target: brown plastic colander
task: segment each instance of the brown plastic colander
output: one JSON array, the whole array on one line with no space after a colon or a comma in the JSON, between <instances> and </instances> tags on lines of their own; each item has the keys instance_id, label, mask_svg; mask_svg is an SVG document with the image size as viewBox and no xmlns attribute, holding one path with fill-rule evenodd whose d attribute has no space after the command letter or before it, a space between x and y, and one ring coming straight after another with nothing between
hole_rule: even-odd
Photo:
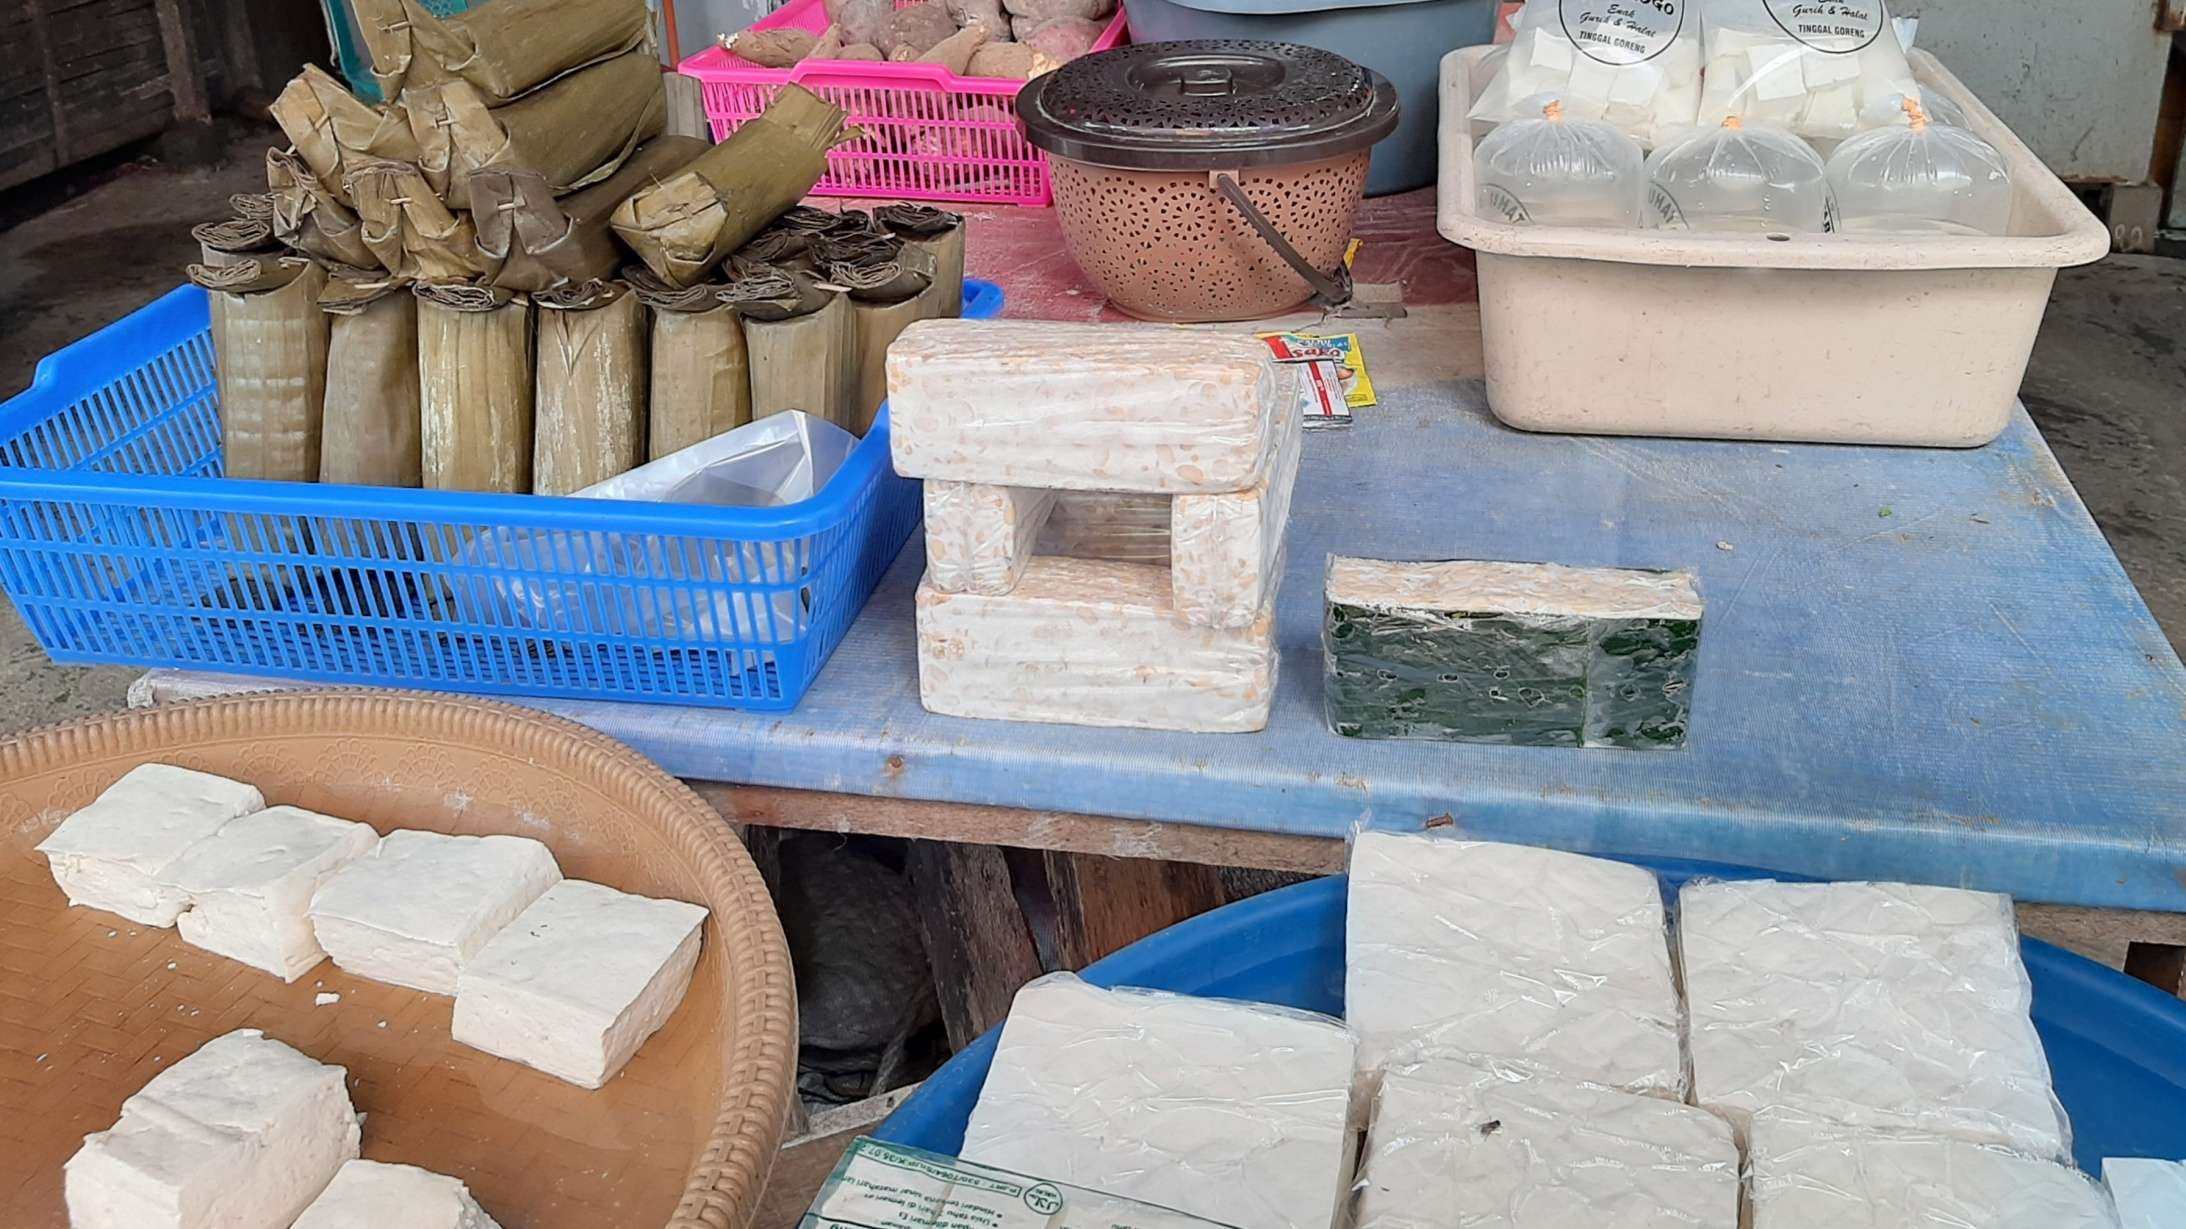
<instances>
[{"instance_id":1,"label":"brown plastic colander","mask_svg":"<svg viewBox=\"0 0 2186 1229\"><path fill-rule=\"evenodd\" d=\"M1241 40L1198 40L1136 45L1085 56L1026 85L1016 108L1030 142L1050 154L1054 194L1067 249L1115 307L1145 319L1182 322L1249 320L1280 314L1312 300L1332 308L1349 299L1350 285L1343 258L1362 198L1371 147L1397 123L1397 96L1386 78L1333 53L1291 44Z\"/></svg>"}]
</instances>

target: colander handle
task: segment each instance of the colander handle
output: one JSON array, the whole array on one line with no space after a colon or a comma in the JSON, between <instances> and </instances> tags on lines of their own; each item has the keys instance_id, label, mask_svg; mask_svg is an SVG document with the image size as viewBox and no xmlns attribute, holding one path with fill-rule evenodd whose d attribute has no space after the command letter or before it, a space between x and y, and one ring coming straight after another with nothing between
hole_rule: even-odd
<instances>
[{"instance_id":1,"label":"colander handle","mask_svg":"<svg viewBox=\"0 0 2186 1229\"><path fill-rule=\"evenodd\" d=\"M1349 267L1340 262L1332 273L1325 273L1315 268L1280 234L1249 199L1231 174L1217 171L1210 174L1211 185L1240 213L1252 228L1312 289L1314 303L1330 311L1348 304L1354 295Z\"/></svg>"}]
</instances>

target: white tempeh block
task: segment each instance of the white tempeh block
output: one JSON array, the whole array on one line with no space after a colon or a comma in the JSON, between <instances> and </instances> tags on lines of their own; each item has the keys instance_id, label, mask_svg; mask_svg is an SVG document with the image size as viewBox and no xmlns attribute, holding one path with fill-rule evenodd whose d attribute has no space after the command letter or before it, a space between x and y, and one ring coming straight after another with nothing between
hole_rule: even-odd
<instances>
[{"instance_id":1,"label":"white tempeh block","mask_svg":"<svg viewBox=\"0 0 2186 1229\"><path fill-rule=\"evenodd\" d=\"M1812 1122L1777 1111L1765 1111L1751 1119L1749 1149L1751 1229L2118 1229L2115 1213L2099 1186L2075 1169L1989 1145L1917 1133L1877 1132Z\"/></svg>"},{"instance_id":2,"label":"white tempeh block","mask_svg":"<svg viewBox=\"0 0 2186 1229\"><path fill-rule=\"evenodd\" d=\"M1679 1005L1671 971L1664 905L1656 876L1640 867L1556 851L1369 830L1355 837L1350 858L1346 946L1346 1018L1358 1041L1362 1071L1424 1055L1459 1053L1523 1061L1570 1080L1677 1098L1683 1087Z\"/></svg>"},{"instance_id":3,"label":"white tempeh block","mask_svg":"<svg viewBox=\"0 0 2186 1229\"><path fill-rule=\"evenodd\" d=\"M694 904L632 895L589 882L564 880L543 894L463 968L451 1027L455 1041L510 1059L587 1088L597 1088L615 1074L676 1009L687 990L696 962L706 909Z\"/></svg>"},{"instance_id":4,"label":"white tempeh block","mask_svg":"<svg viewBox=\"0 0 2186 1229\"><path fill-rule=\"evenodd\" d=\"M934 480L924 482L924 516L929 583L947 593L1005 594L1011 590L1033 555L1036 541L1053 504L1055 492L1049 490Z\"/></svg>"},{"instance_id":5,"label":"white tempeh block","mask_svg":"<svg viewBox=\"0 0 2186 1229\"><path fill-rule=\"evenodd\" d=\"M2186 1229L2186 1161L2128 1158L2106 1158L2102 1165L2102 1179L2114 1202L2122 1229Z\"/></svg>"},{"instance_id":6,"label":"white tempeh block","mask_svg":"<svg viewBox=\"0 0 2186 1229\"><path fill-rule=\"evenodd\" d=\"M950 716L1215 732L1257 731L1266 725L1276 677L1272 600L1247 628L1206 628L1187 623L1172 604L1168 567L1038 556L1009 595L946 594L923 582L916 597L920 699L929 711Z\"/></svg>"},{"instance_id":7,"label":"white tempeh block","mask_svg":"<svg viewBox=\"0 0 2186 1229\"><path fill-rule=\"evenodd\" d=\"M211 774L160 764L144 764L130 771L92 802L63 821L36 849L48 857L52 875L71 903L113 913L147 926L170 927L186 903L180 892L160 886L160 876L185 850L236 817L263 808L264 800L255 787Z\"/></svg>"},{"instance_id":8,"label":"white tempeh block","mask_svg":"<svg viewBox=\"0 0 2186 1229\"><path fill-rule=\"evenodd\" d=\"M906 477L1053 489L1174 493L1241 491L1257 482L1270 464L1276 422L1298 416L1298 371L1274 362L1266 346L1250 335L1201 332L1167 327L949 320L915 322L890 346L887 358L894 467Z\"/></svg>"},{"instance_id":9,"label":"white tempeh block","mask_svg":"<svg viewBox=\"0 0 2186 1229\"><path fill-rule=\"evenodd\" d=\"M1383 1076L1359 1188L1357 1229L1685 1229L1735 1226L1739 1207L1739 1151L1728 1123L1706 1111L1676 1102L1558 1080L1521 1065L1487 1060L1439 1059L1387 1071Z\"/></svg>"},{"instance_id":10,"label":"white tempeh block","mask_svg":"<svg viewBox=\"0 0 2186 1229\"><path fill-rule=\"evenodd\" d=\"M1281 1008L1139 990L1102 990L1066 973L1033 980L1017 994L964 1139L963 1159L1158 1204L1227 1225L1265 1229L1328 1229L1348 1182L1352 1136L1348 1110L1352 1041L1334 1020Z\"/></svg>"},{"instance_id":11,"label":"white tempeh block","mask_svg":"<svg viewBox=\"0 0 2186 1229\"><path fill-rule=\"evenodd\" d=\"M318 942L341 969L370 979L444 995L456 994L460 970L505 926L562 877L549 850L538 841L505 835L455 836L404 829L385 836L372 854L348 864L318 890L310 912Z\"/></svg>"},{"instance_id":12,"label":"white tempeh block","mask_svg":"<svg viewBox=\"0 0 2186 1229\"><path fill-rule=\"evenodd\" d=\"M1770 1105L1856 1126L1915 1130L2005 1145L2038 1157L2067 1156L2065 1129L2040 1040L2030 1018L2031 985L2021 961L2011 901L2004 896L1953 889L1878 883L1797 884L1752 880L1688 885L1680 895L1680 929L1696 1102L1738 1122Z\"/></svg>"},{"instance_id":13,"label":"white tempeh block","mask_svg":"<svg viewBox=\"0 0 2186 1229\"><path fill-rule=\"evenodd\" d=\"M1113 561L1169 564L1173 496L1124 492L1086 492L1058 491L1037 543L1038 554Z\"/></svg>"},{"instance_id":14,"label":"white tempeh block","mask_svg":"<svg viewBox=\"0 0 2186 1229\"><path fill-rule=\"evenodd\" d=\"M1187 621L1200 626L1237 627L1249 624L1272 597L1281 579L1284 534L1303 451L1303 419L1289 415L1279 425L1274 463L1258 483L1244 492L1210 495L1178 495L1173 499L1171 547L1174 604Z\"/></svg>"},{"instance_id":15,"label":"white tempeh block","mask_svg":"<svg viewBox=\"0 0 2186 1229\"><path fill-rule=\"evenodd\" d=\"M357 1159L348 1162L290 1229L501 1229L480 1206L462 1181L414 1166Z\"/></svg>"},{"instance_id":16,"label":"white tempeh block","mask_svg":"<svg viewBox=\"0 0 2186 1229\"><path fill-rule=\"evenodd\" d=\"M209 1042L158 1075L125 1102L114 1127L89 1135L65 1167L65 1195L72 1229L286 1229L360 1147L360 1125L345 1088L345 1069L317 1062L254 1029L241 1029Z\"/></svg>"},{"instance_id":17,"label":"white tempeh block","mask_svg":"<svg viewBox=\"0 0 2186 1229\"><path fill-rule=\"evenodd\" d=\"M343 866L372 852L380 838L370 826L283 805L240 817L186 851L162 877L164 884L183 894L189 903L176 922L185 942L293 981L325 958L308 913L316 890Z\"/></svg>"}]
</instances>

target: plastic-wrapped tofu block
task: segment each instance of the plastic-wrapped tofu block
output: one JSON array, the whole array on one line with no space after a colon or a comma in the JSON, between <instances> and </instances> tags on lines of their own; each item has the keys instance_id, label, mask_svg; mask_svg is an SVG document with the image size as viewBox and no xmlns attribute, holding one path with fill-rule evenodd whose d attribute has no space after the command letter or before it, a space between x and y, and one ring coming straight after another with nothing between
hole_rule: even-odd
<instances>
[{"instance_id":1,"label":"plastic-wrapped tofu block","mask_svg":"<svg viewBox=\"0 0 2186 1229\"><path fill-rule=\"evenodd\" d=\"M2114 1203L2122 1229L2186 1229L2186 1161L2127 1158L2106 1158L2102 1165L2103 1182Z\"/></svg>"},{"instance_id":2,"label":"plastic-wrapped tofu block","mask_svg":"<svg viewBox=\"0 0 2186 1229\"><path fill-rule=\"evenodd\" d=\"M1203 332L1173 328L950 319L914 322L888 350L893 461L897 472L910 477L1053 489L1155 493L1225 493L1250 489L1271 464L1277 422L1298 414L1296 365L1276 364L1264 344L1248 335Z\"/></svg>"},{"instance_id":3,"label":"plastic-wrapped tofu block","mask_svg":"<svg viewBox=\"0 0 2186 1229\"><path fill-rule=\"evenodd\" d=\"M1256 1229L1328 1229L1348 1183L1351 1145L1350 1098L1353 1042L1340 1023L1284 1008L1155 992L1096 988L1067 973L1038 978L1019 991L1002 1032L987 1079L967 1126L962 1154L968 1160L1165 1206L1213 1221Z\"/></svg>"},{"instance_id":4,"label":"plastic-wrapped tofu block","mask_svg":"<svg viewBox=\"0 0 2186 1229\"><path fill-rule=\"evenodd\" d=\"M1555 1079L1522 1065L1487 1060L1438 1059L1387 1071L1382 1079L1359 1187L1357 1229L1689 1229L1735 1226L1739 1207L1739 1151L1727 1122L1708 1112L1682 1103Z\"/></svg>"},{"instance_id":5,"label":"plastic-wrapped tofu block","mask_svg":"<svg viewBox=\"0 0 2186 1229\"><path fill-rule=\"evenodd\" d=\"M308 913L316 890L344 866L374 850L380 837L370 826L283 805L237 818L186 851L161 878L188 899L176 923L183 941L292 981L325 959Z\"/></svg>"},{"instance_id":6,"label":"plastic-wrapped tofu block","mask_svg":"<svg viewBox=\"0 0 2186 1229\"><path fill-rule=\"evenodd\" d=\"M2011 902L2003 895L1899 884L1746 881L1689 884L1679 896L1679 924L1696 1102L1738 1122L1769 1106L1861 1127L1914 1130L2003 1145L2045 1159L2070 1155L2062 1111L2053 1093L2046 1056L2030 1017L2031 984L2021 961Z\"/></svg>"},{"instance_id":7,"label":"plastic-wrapped tofu block","mask_svg":"<svg viewBox=\"0 0 2186 1229\"><path fill-rule=\"evenodd\" d=\"M1036 553L1065 557L1168 565L1171 555L1172 496L1126 492L1093 492L1055 491L1052 509L1039 536Z\"/></svg>"},{"instance_id":8,"label":"plastic-wrapped tofu block","mask_svg":"<svg viewBox=\"0 0 2186 1229\"><path fill-rule=\"evenodd\" d=\"M1301 418L1288 417L1278 422L1275 462L1259 482L1246 491L1214 495L1180 495L1173 497L1171 546L1173 600L1179 613L1191 624L1214 627L1243 627L1255 619L1280 581L1284 536L1303 450L1304 428Z\"/></svg>"},{"instance_id":9,"label":"plastic-wrapped tofu block","mask_svg":"<svg viewBox=\"0 0 2186 1229\"><path fill-rule=\"evenodd\" d=\"M799 1229L1172 1229L1218 1229L1214 1222L1159 1206L1034 1175L1021 1174L907 1146L860 1137L846 1150L800 1223Z\"/></svg>"},{"instance_id":10,"label":"plastic-wrapped tofu block","mask_svg":"<svg viewBox=\"0 0 2186 1229\"><path fill-rule=\"evenodd\" d=\"M1472 106L1470 119L1498 124L1539 114L1539 98L1551 94L1561 101L1571 119L1606 120L1645 147L1666 143L1694 124L1701 100L1701 23L1691 4L1599 4L1584 0L1528 0L1513 21L1515 40Z\"/></svg>"},{"instance_id":11,"label":"plastic-wrapped tofu block","mask_svg":"<svg viewBox=\"0 0 2186 1229\"><path fill-rule=\"evenodd\" d=\"M920 698L927 710L949 716L1214 732L1248 732L1265 728L1276 680L1277 660L1273 638L1273 593L1251 625L1236 629L1192 625L1174 608L1167 566L1037 556L1008 595L948 594L922 582L916 597Z\"/></svg>"},{"instance_id":12,"label":"plastic-wrapped tofu block","mask_svg":"<svg viewBox=\"0 0 2186 1229\"><path fill-rule=\"evenodd\" d=\"M1524 1061L1563 1078L1631 1091L1678 1097L1684 1087L1678 998L1672 976L1663 898L1654 874L1636 866L1555 851L1410 834L1365 831L1355 836L1350 855L1346 942L1346 1013L1364 1071L1440 1052Z\"/></svg>"},{"instance_id":13,"label":"plastic-wrapped tofu block","mask_svg":"<svg viewBox=\"0 0 2186 1229\"><path fill-rule=\"evenodd\" d=\"M360 1154L360 1125L345 1088L345 1068L321 1064L252 1028L217 1037L163 1071L125 1102L113 1127L90 1135L65 1166L65 1196L72 1229L286 1229L347 1162Z\"/></svg>"},{"instance_id":14,"label":"plastic-wrapped tofu block","mask_svg":"<svg viewBox=\"0 0 2186 1229\"><path fill-rule=\"evenodd\" d=\"M499 931L562 877L549 849L535 840L504 835L466 836L403 830L387 834L371 854L347 864L314 895L310 914L318 942L341 969L370 979L447 996L457 993L459 972Z\"/></svg>"},{"instance_id":15,"label":"plastic-wrapped tofu block","mask_svg":"<svg viewBox=\"0 0 2186 1229\"><path fill-rule=\"evenodd\" d=\"M1035 544L1056 495L1051 490L935 480L924 482L924 508L928 582L945 593L1004 594L1012 588L1034 553Z\"/></svg>"},{"instance_id":16,"label":"plastic-wrapped tofu block","mask_svg":"<svg viewBox=\"0 0 2186 1229\"><path fill-rule=\"evenodd\" d=\"M501 1229L479 1205L462 1181L414 1166L357 1159L345 1163L328 1186L294 1223L291 1229Z\"/></svg>"},{"instance_id":17,"label":"plastic-wrapped tofu block","mask_svg":"<svg viewBox=\"0 0 2186 1229\"><path fill-rule=\"evenodd\" d=\"M52 874L71 904L113 913L144 925L170 927L187 903L182 893L161 883L162 874L191 846L211 835L232 819L263 808L264 800L255 787L211 774L160 764L145 764L131 770L87 806L68 817L35 848L47 856Z\"/></svg>"},{"instance_id":18,"label":"plastic-wrapped tofu block","mask_svg":"<svg viewBox=\"0 0 2186 1229\"><path fill-rule=\"evenodd\" d=\"M1565 747L1667 748L1684 746L1699 651L1702 604L1690 573L1499 562L1397 562L1331 557L1325 583L1324 641L1326 718L1334 732L1350 737L1422 739Z\"/></svg>"},{"instance_id":19,"label":"plastic-wrapped tofu block","mask_svg":"<svg viewBox=\"0 0 2186 1229\"><path fill-rule=\"evenodd\" d=\"M1869 124L1863 121L1877 99L1919 90L1884 0L1868 0L1855 4L1792 3L1787 0L1700 0L1706 62L1697 120L1702 127L1716 127L1729 117L1784 125L1817 140L1843 140Z\"/></svg>"},{"instance_id":20,"label":"plastic-wrapped tofu block","mask_svg":"<svg viewBox=\"0 0 2186 1229\"><path fill-rule=\"evenodd\" d=\"M2028 1157L2001 1147L1918 1133L1875 1131L1823 1123L1773 1110L1753 1117L1748 1148L1752 1229L2115 1229L2119 1221L2102 1189L2081 1172L2050 1160Z\"/></svg>"},{"instance_id":21,"label":"plastic-wrapped tofu block","mask_svg":"<svg viewBox=\"0 0 2186 1229\"><path fill-rule=\"evenodd\" d=\"M451 1029L456 1041L517 1061L583 1087L597 1088L621 1069L642 1043L663 1025L683 999L696 964L707 909L690 903L632 895L590 882L565 880L552 886L462 967Z\"/></svg>"}]
</instances>

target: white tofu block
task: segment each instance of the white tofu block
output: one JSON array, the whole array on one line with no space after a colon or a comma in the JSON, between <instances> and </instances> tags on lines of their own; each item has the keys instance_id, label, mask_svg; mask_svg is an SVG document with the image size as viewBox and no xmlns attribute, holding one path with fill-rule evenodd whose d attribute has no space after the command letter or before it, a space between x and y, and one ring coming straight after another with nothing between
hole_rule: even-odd
<instances>
[{"instance_id":1,"label":"white tofu block","mask_svg":"<svg viewBox=\"0 0 2186 1229\"><path fill-rule=\"evenodd\" d=\"M371 852L380 838L368 825L329 817L296 807L280 806L237 818L189 849L161 876L165 885L183 894L188 904L176 921L182 940L292 982L325 958L309 918L310 903L319 886L348 863Z\"/></svg>"},{"instance_id":2,"label":"white tofu block","mask_svg":"<svg viewBox=\"0 0 2186 1229\"><path fill-rule=\"evenodd\" d=\"M1102 990L1066 973L1039 978L1018 991L988 1075L966 1129L963 1159L1146 1201L1228 1225L1266 1229L1328 1229L1349 1177L1351 1039L1334 1020L1281 1008L1139 990Z\"/></svg>"},{"instance_id":3,"label":"white tofu block","mask_svg":"<svg viewBox=\"0 0 2186 1229\"><path fill-rule=\"evenodd\" d=\"M2113 1200L2122 1229L2186 1229L2186 1162L2129 1158L2106 1158L2102 1165L2103 1182Z\"/></svg>"},{"instance_id":4,"label":"white tofu block","mask_svg":"<svg viewBox=\"0 0 2186 1229\"><path fill-rule=\"evenodd\" d=\"M321 887L312 902L311 915L318 942L341 969L369 979L444 995L456 994L460 969L513 919L562 877L549 850L537 840L502 835L466 836L404 830L388 834L371 854L347 864Z\"/></svg>"},{"instance_id":5,"label":"white tofu block","mask_svg":"<svg viewBox=\"0 0 2186 1229\"><path fill-rule=\"evenodd\" d=\"M1174 496L1123 492L1064 492L1055 492L1053 506L1038 538L1038 554L1114 561L1168 564L1171 558L1170 537Z\"/></svg>"},{"instance_id":6,"label":"white tofu block","mask_svg":"<svg viewBox=\"0 0 2186 1229\"><path fill-rule=\"evenodd\" d=\"M214 1039L162 1072L126 1101L114 1127L89 1135L65 1167L65 1195L72 1229L286 1229L345 1163L359 1154L360 1124L346 1093L344 1068L321 1064L252 1028Z\"/></svg>"},{"instance_id":7,"label":"white tofu block","mask_svg":"<svg viewBox=\"0 0 2186 1229\"><path fill-rule=\"evenodd\" d=\"M1750 1129L1751 1229L2078 1229L2117 1229L2118 1222L2102 1190L2078 1170L1997 1147L1917 1133L1870 1132L1836 1125L1824 1125L1771 1111L1753 1118Z\"/></svg>"},{"instance_id":8,"label":"white tofu block","mask_svg":"<svg viewBox=\"0 0 2186 1229\"><path fill-rule=\"evenodd\" d=\"M1383 1076L1359 1189L1357 1229L1686 1229L1735 1226L1739 1207L1739 1150L1727 1123L1707 1111L1671 1101L1558 1080L1516 1064L1434 1060L1389 1071Z\"/></svg>"},{"instance_id":9,"label":"white tofu block","mask_svg":"<svg viewBox=\"0 0 2186 1229\"><path fill-rule=\"evenodd\" d=\"M1801 48L1796 42L1785 41L1781 43L1756 45L1747 51L1747 89L1754 100L1765 102L1798 98L1807 92L1802 67Z\"/></svg>"},{"instance_id":10,"label":"white tofu block","mask_svg":"<svg viewBox=\"0 0 2186 1229\"><path fill-rule=\"evenodd\" d=\"M1292 416L1278 425L1277 459L1266 475L1248 491L1228 494L1174 496L1172 509L1171 572L1173 602L1179 614L1190 624L1231 629L1248 625L1270 604L1281 579L1284 537L1303 451L1304 429L1302 419Z\"/></svg>"},{"instance_id":11,"label":"white tofu block","mask_svg":"<svg viewBox=\"0 0 2186 1229\"><path fill-rule=\"evenodd\" d=\"M1961 890L1875 883L1796 884L1754 881L1688 885L1680 896L1680 929L1696 1102L1739 1122L1767 1106L1861 1127L1914 1130L2004 1145L2037 1157L2064 1158L2070 1151L2042 1045L2030 1018L2031 985L2021 961L2011 903L2005 896Z\"/></svg>"},{"instance_id":12,"label":"white tofu block","mask_svg":"<svg viewBox=\"0 0 2186 1229\"><path fill-rule=\"evenodd\" d=\"M1577 53L1572 43L1563 38L1535 29L1522 36L1524 62L1536 69L1568 75L1572 70Z\"/></svg>"},{"instance_id":13,"label":"white tofu block","mask_svg":"<svg viewBox=\"0 0 2186 1229\"><path fill-rule=\"evenodd\" d=\"M210 836L231 819L264 808L264 799L255 787L211 774L160 764L146 764L130 770L89 805L69 816L35 848L47 856L52 874L71 903L120 915L141 925L171 927L186 903L181 893L161 884L161 876L191 845Z\"/></svg>"},{"instance_id":14,"label":"white tofu block","mask_svg":"<svg viewBox=\"0 0 2186 1229\"><path fill-rule=\"evenodd\" d=\"M456 1041L524 1064L585 1088L597 1088L621 1069L647 1038L663 1025L683 999L696 964L706 908L684 902L636 896L590 882L564 880L546 891L462 968L451 1030Z\"/></svg>"},{"instance_id":15,"label":"white tofu block","mask_svg":"<svg viewBox=\"0 0 2186 1229\"><path fill-rule=\"evenodd\" d=\"M1836 84L1855 82L1861 78L1861 61L1856 54L1835 54L1815 48L1806 48L1802 54L1802 75L1809 87L1817 90Z\"/></svg>"},{"instance_id":16,"label":"white tofu block","mask_svg":"<svg viewBox=\"0 0 2186 1229\"><path fill-rule=\"evenodd\" d=\"M1033 555L1037 539L1056 497L1051 490L935 480L924 482L924 518L929 582L944 592L994 594L1008 593Z\"/></svg>"},{"instance_id":17,"label":"white tofu block","mask_svg":"<svg viewBox=\"0 0 2186 1229\"><path fill-rule=\"evenodd\" d=\"M1249 732L1265 728L1276 679L1272 602L1245 628L1207 628L1188 623L1173 605L1168 567L1037 556L1008 596L943 593L922 582L916 597L920 698L927 710L948 716L1213 732Z\"/></svg>"},{"instance_id":18,"label":"white tofu block","mask_svg":"<svg viewBox=\"0 0 2186 1229\"><path fill-rule=\"evenodd\" d=\"M1549 850L1372 831L1357 835L1350 856L1346 946L1346 1020L1358 1039L1362 1072L1423 1055L1461 1053L1526 1062L1568 1080L1677 1098L1683 1090L1679 1003L1672 978L1662 893L1654 874L1635 866Z\"/></svg>"},{"instance_id":19,"label":"white tofu block","mask_svg":"<svg viewBox=\"0 0 2186 1229\"><path fill-rule=\"evenodd\" d=\"M344 1164L323 1192L294 1223L291 1229L501 1229L481 1208L462 1181L413 1166L356 1159Z\"/></svg>"},{"instance_id":20,"label":"white tofu block","mask_svg":"<svg viewBox=\"0 0 2186 1229\"><path fill-rule=\"evenodd\" d=\"M1570 94L1597 105L1607 103L1620 70L1617 66L1606 64L1586 56L1579 56L1574 59L1567 86Z\"/></svg>"},{"instance_id":21,"label":"white tofu block","mask_svg":"<svg viewBox=\"0 0 2186 1229\"><path fill-rule=\"evenodd\" d=\"M1227 492L1247 489L1261 478L1273 455L1274 423L1298 411L1297 371L1275 363L1265 345L1249 335L1202 332L1169 327L946 319L915 322L888 349L894 468L908 477L1041 488L1169 493Z\"/></svg>"}]
</instances>

